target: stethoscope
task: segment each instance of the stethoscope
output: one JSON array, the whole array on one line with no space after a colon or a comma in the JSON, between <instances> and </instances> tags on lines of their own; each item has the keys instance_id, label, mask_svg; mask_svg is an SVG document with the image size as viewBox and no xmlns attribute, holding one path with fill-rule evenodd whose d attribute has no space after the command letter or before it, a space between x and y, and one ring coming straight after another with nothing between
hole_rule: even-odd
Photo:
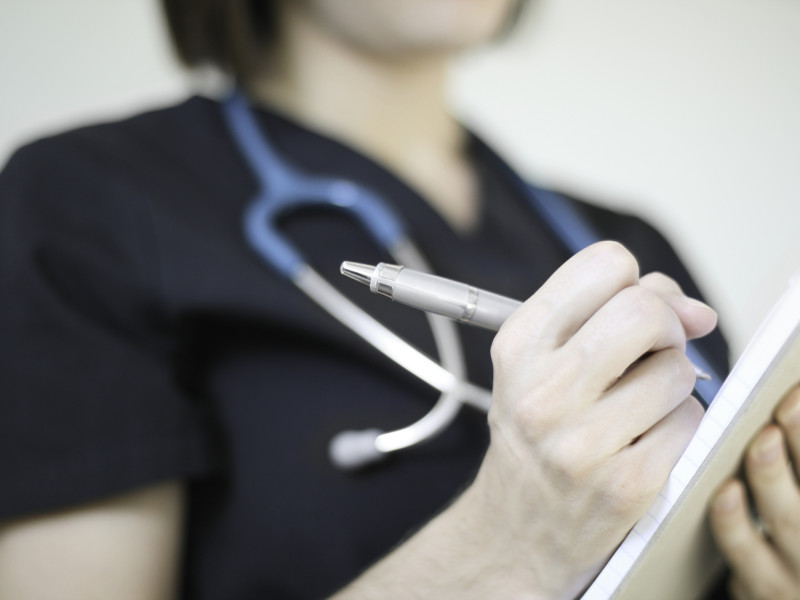
<instances>
[{"instance_id":1,"label":"stethoscope","mask_svg":"<svg viewBox=\"0 0 800 600\"><path fill-rule=\"evenodd\" d=\"M396 262L421 271L431 271L427 262L409 237L399 216L372 191L351 181L305 173L281 158L262 132L244 95L236 90L222 104L225 121L237 145L258 181L259 189L244 213L245 237L254 250L273 268L336 319L389 358L440 392L439 398L426 416L406 427L388 433L377 429L340 432L330 441L329 454L334 466L345 469L354 469L376 461L393 452L416 445L437 435L453 421L463 404L488 412L491 403L491 391L467 381L465 362L455 322L437 315L427 314L440 362L436 362L391 331L342 294L311 267L277 225L279 220L292 211L312 206L332 206L349 213ZM526 195L534 209L570 251L574 253L601 239L568 199L548 190L530 187L498 158L492 156ZM696 392L705 399L711 399L721 384L720 378L693 345L689 345L687 354L693 363L712 375L711 381L698 381Z\"/></svg>"}]
</instances>

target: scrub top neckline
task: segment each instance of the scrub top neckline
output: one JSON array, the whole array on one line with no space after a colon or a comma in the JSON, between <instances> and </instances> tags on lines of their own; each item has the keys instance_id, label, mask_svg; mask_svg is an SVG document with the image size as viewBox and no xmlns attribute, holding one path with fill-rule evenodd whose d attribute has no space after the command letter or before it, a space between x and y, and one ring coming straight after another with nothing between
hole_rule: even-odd
<instances>
[{"instance_id":1,"label":"scrub top neckline","mask_svg":"<svg viewBox=\"0 0 800 600\"><path fill-rule=\"evenodd\" d=\"M486 146L467 126L458 123L464 132L464 150L475 178L475 189L478 205L478 214L475 227L465 232L457 230L436 209L417 188L386 164L332 134L315 130L287 113L268 104L260 103L250 105L262 132L267 136L300 167L312 172L332 176L341 176L341 166L331 159L331 153L338 153L340 159L344 159L347 174L358 183L373 187L361 175L368 172L377 174L408 200L398 205L405 219L414 220L414 228L434 236L441 235L443 230L461 243L467 243L480 236L489 199L484 193L486 175L481 163ZM304 152L302 156L294 155L286 142L289 135L305 138L291 141L291 145L303 146ZM435 222L430 222L432 214Z\"/></svg>"}]
</instances>

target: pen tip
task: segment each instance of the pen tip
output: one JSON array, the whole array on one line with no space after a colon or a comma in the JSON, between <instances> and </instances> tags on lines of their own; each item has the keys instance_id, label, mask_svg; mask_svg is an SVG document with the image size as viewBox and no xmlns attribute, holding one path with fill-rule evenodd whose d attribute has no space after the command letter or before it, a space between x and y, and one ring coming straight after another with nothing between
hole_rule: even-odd
<instances>
[{"instance_id":1,"label":"pen tip","mask_svg":"<svg viewBox=\"0 0 800 600\"><path fill-rule=\"evenodd\" d=\"M694 368L695 370L695 374L697 379L706 381L710 381L713 377L708 373L699 368L700 367L695 366Z\"/></svg>"},{"instance_id":2,"label":"pen tip","mask_svg":"<svg viewBox=\"0 0 800 600\"><path fill-rule=\"evenodd\" d=\"M347 261L344 261L340 267L340 273L363 284L369 285L373 274L375 270L374 266L365 264Z\"/></svg>"}]
</instances>

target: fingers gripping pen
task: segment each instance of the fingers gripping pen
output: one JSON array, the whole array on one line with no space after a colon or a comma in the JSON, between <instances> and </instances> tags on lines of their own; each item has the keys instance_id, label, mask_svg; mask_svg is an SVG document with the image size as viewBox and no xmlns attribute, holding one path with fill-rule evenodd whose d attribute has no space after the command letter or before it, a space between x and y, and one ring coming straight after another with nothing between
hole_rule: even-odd
<instances>
[{"instance_id":1,"label":"fingers gripping pen","mask_svg":"<svg viewBox=\"0 0 800 600\"><path fill-rule=\"evenodd\" d=\"M518 301L459 282L399 266L382 263L375 266L345 261L341 266L341 273L353 279L369 286L371 291L388 297L397 302L422 310L442 315L457 321L497 331L503 323L522 303ZM710 379L710 375L695 366L695 373L698 379Z\"/></svg>"}]
</instances>

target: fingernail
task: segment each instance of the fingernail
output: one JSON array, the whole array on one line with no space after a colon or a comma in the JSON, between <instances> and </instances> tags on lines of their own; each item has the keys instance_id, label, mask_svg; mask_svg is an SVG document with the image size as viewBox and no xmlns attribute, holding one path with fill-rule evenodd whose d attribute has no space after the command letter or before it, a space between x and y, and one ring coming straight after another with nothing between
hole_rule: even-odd
<instances>
[{"instance_id":1,"label":"fingernail","mask_svg":"<svg viewBox=\"0 0 800 600\"><path fill-rule=\"evenodd\" d=\"M698 307L713 311L713 309L705 303L701 301L687 296L683 296L682 301L689 306Z\"/></svg>"},{"instance_id":2,"label":"fingernail","mask_svg":"<svg viewBox=\"0 0 800 600\"><path fill-rule=\"evenodd\" d=\"M739 507L740 503L740 496L739 491L735 485L727 485L720 491L714 501L714 509L723 512L730 512Z\"/></svg>"},{"instance_id":3,"label":"fingernail","mask_svg":"<svg viewBox=\"0 0 800 600\"><path fill-rule=\"evenodd\" d=\"M755 460L760 463L767 464L772 462L779 457L782 440L778 432L773 429L765 432L754 446L752 455Z\"/></svg>"},{"instance_id":4,"label":"fingernail","mask_svg":"<svg viewBox=\"0 0 800 600\"><path fill-rule=\"evenodd\" d=\"M686 296L681 296L681 301L686 307L691 309L694 311L699 311L706 314L711 315L716 319L717 315L716 311L711 307L705 303L699 300Z\"/></svg>"}]
</instances>

